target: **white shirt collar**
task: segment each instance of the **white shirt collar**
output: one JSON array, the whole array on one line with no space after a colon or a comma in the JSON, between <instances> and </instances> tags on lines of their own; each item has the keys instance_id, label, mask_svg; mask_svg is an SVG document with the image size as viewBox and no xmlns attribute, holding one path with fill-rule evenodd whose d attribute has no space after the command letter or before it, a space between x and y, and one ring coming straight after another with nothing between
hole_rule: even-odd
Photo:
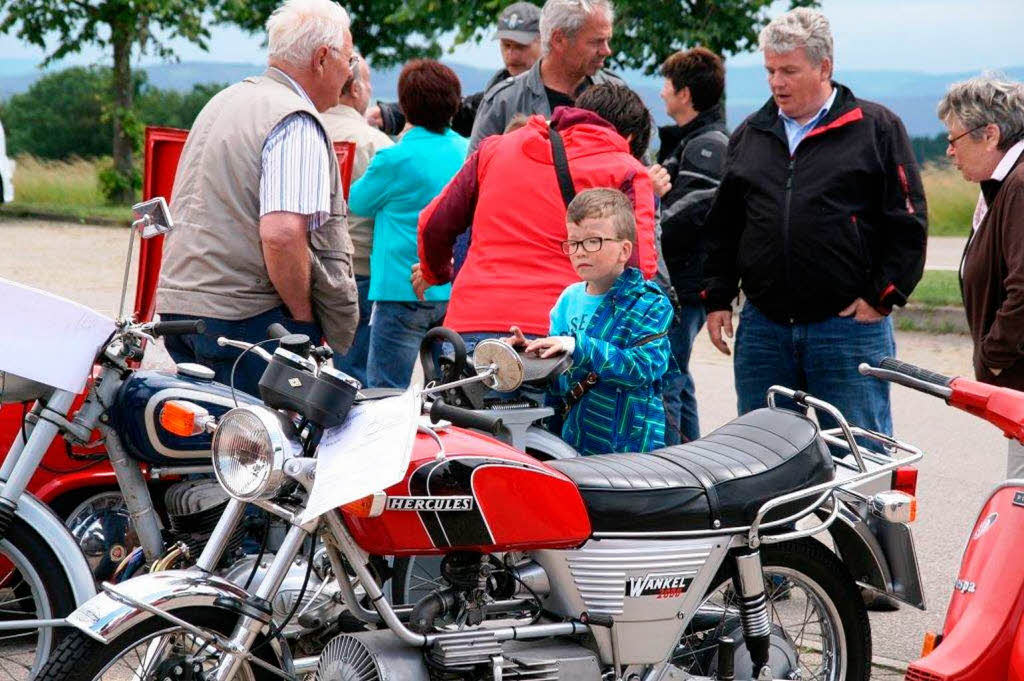
<instances>
[{"instance_id":1,"label":"white shirt collar","mask_svg":"<svg viewBox=\"0 0 1024 681\"><path fill-rule=\"evenodd\" d=\"M992 175L992 179L1000 181L1004 180L1024 150L1024 139L1011 147L1005 154L994 170Z\"/></svg>"}]
</instances>

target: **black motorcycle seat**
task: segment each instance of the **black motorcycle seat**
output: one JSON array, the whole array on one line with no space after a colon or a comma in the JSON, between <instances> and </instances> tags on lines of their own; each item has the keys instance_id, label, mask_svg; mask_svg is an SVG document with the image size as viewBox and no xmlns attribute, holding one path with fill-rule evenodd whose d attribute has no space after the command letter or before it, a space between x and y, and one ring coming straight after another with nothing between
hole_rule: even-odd
<instances>
[{"instance_id":1,"label":"black motorcycle seat","mask_svg":"<svg viewBox=\"0 0 1024 681\"><path fill-rule=\"evenodd\" d=\"M804 415L785 410L764 408L745 414L696 441L640 454L606 454L559 460L548 463L575 482L584 500L594 532L642 532L649 533L715 529L750 525L761 505L772 498L832 480L835 472L832 457L814 422ZM768 520L782 518L813 501L809 497L770 512Z\"/></svg>"},{"instance_id":2,"label":"black motorcycle seat","mask_svg":"<svg viewBox=\"0 0 1024 681\"><path fill-rule=\"evenodd\" d=\"M524 383L536 385L548 382L565 372L572 364L572 356L568 354L561 354L551 358L542 358L528 355L524 353L518 353L524 365Z\"/></svg>"}]
</instances>

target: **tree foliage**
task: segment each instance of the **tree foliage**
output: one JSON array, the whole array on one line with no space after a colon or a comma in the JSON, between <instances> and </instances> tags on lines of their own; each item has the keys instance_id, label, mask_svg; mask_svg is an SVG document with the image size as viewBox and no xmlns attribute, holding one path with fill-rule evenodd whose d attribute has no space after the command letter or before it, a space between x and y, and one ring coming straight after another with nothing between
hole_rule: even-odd
<instances>
[{"instance_id":1,"label":"tree foliage","mask_svg":"<svg viewBox=\"0 0 1024 681\"><path fill-rule=\"evenodd\" d=\"M2 113L10 155L25 153L49 159L65 159L72 156L111 156L113 121L105 114L104 103L109 96L113 74L109 67L72 67L45 75L34 82L27 91L10 97L3 105ZM132 94L134 105L132 116L139 124L139 132L146 125L154 125L189 128L201 108L224 86L217 84L198 84L189 91L163 90L148 85L145 71L133 73ZM133 139L133 145L141 144L141 139Z\"/></svg>"},{"instance_id":2,"label":"tree foliage","mask_svg":"<svg viewBox=\"0 0 1024 681\"><path fill-rule=\"evenodd\" d=\"M205 48L209 33L204 24L205 14L214 0L32 0L9 2L0 5L0 33L15 33L21 40L48 50L45 64L79 52L86 46L96 46L111 51L113 72L110 95L102 100L104 117L112 122L112 147L115 171L122 175L118 199L132 201L134 187L142 184L132 162L133 140L137 138L140 126L134 115L131 58L133 51L150 51L168 59L174 55L160 37L164 34L185 38Z\"/></svg>"},{"instance_id":3,"label":"tree foliage","mask_svg":"<svg viewBox=\"0 0 1024 681\"><path fill-rule=\"evenodd\" d=\"M615 34L611 64L618 67L641 68L652 74L665 58L678 49L702 45L727 56L755 49L759 30L768 22L772 0L616 0ZM456 43L481 40L492 35L496 17L509 0L482 0L475 2L460 2L452 0L351 0L343 1L353 20L353 35L357 48L377 65L388 66L401 63L413 57L439 57L442 51L442 38L454 30ZM218 17L252 32L260 32L279 0L226 0L219 5ZM790 6L815 6L818 0L790 0Z\"/></svg>"}]
</instances>

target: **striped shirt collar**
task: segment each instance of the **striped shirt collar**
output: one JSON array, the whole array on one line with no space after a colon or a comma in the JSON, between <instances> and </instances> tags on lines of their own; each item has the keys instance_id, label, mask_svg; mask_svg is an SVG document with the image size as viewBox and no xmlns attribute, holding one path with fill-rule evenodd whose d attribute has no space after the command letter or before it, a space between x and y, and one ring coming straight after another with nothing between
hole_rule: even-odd
<instances>
[{"instance_id":1,"label":"striped shirt collar","mask_svg":"<svg viewBox=\"0 0 1024 681\"><path fill-rule=\"evenodd\" d=\"M303 87L300 85L284 71L276 67L270 66L267 70L273 70L285 78L295 92L311 105L314 105L311 99L305 91Z\"/></svg>"}]
</instances>

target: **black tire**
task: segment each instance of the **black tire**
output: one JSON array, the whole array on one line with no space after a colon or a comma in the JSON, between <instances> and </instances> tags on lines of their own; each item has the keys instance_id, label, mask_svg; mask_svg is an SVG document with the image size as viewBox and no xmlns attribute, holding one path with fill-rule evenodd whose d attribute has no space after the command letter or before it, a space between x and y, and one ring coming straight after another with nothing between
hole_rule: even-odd
<instances>
[{"instance_id":1,"label":"black tire","mask_svg":"<svg viewBox=\"0 0 1024 681\"><path fill-rule=\"evenodd\" d=\"M846 567L833 553L820 543L810 538L796 541L762 546L760 550L763 567L766 575L796 573L817 584L836 612L841 625L846 654L846 672L842 681L866 681L870 678L872 653L871 633L867 610L856 583ZM728 559L707 593L711 594L732 578L734 563ZM736 679L748 678L750 670L736 668ZM771 568L782 568L775 571Z\"/></svg>"},{"instance_id":2,"label":"black tire","mask_svg":"<svg viewBox=\"0 0 1024 681\"><path fill-rule=\"evenodd\" d=\"M39 533L34 530L22 519L15 517L0 545L0 550L6 570L12 570L11 565L15 552L22 556L13 563L24 560L30 569L35 571L41 583L40 602L43 598L50 608L47 618L64 618L74 610L76 605L70 583L55 553ZM33 645L35 652L31 670L25 670L26 678L31 678L32 672L40 668L68 629L55 626L47 631L35 632L31 630L11 630L3 632L4 636L24 634L26 645ZM21 604L35 603L35 595L32 587L11 572L3 575L6 587L10 589ZM14 619L44 617L44 611L36 610L23 614L8 611L0 600L0 609L5 613L1 616L7 621ZM9 667L4 661L0 666ZM28 578L19 573L21 579Z\"/></svg>"},{"instance_id":3,"label":"black tire","mask_svg":"<svg viewBox=\"0 0 1024 681\"><path fill-rule=\"evenodd\" d=\"M46 664L35 681L79 681L92 680L123 653L133 648L146 638L166 629L173 629L174 625L165 619L154 616L143 621L126 631L108 644L104 645L76 629L66 635ZM173 610L175 615L196 626L226 635L230 634L238 619L238 615L221 608L202 606ZM263 645L265 639L260 636L250 651L270 664L280 666L280 662L273 656L270 646ZM257 681L268 681L281 678L254 665L250 666Z\"/></svg>"}]
</instances>

